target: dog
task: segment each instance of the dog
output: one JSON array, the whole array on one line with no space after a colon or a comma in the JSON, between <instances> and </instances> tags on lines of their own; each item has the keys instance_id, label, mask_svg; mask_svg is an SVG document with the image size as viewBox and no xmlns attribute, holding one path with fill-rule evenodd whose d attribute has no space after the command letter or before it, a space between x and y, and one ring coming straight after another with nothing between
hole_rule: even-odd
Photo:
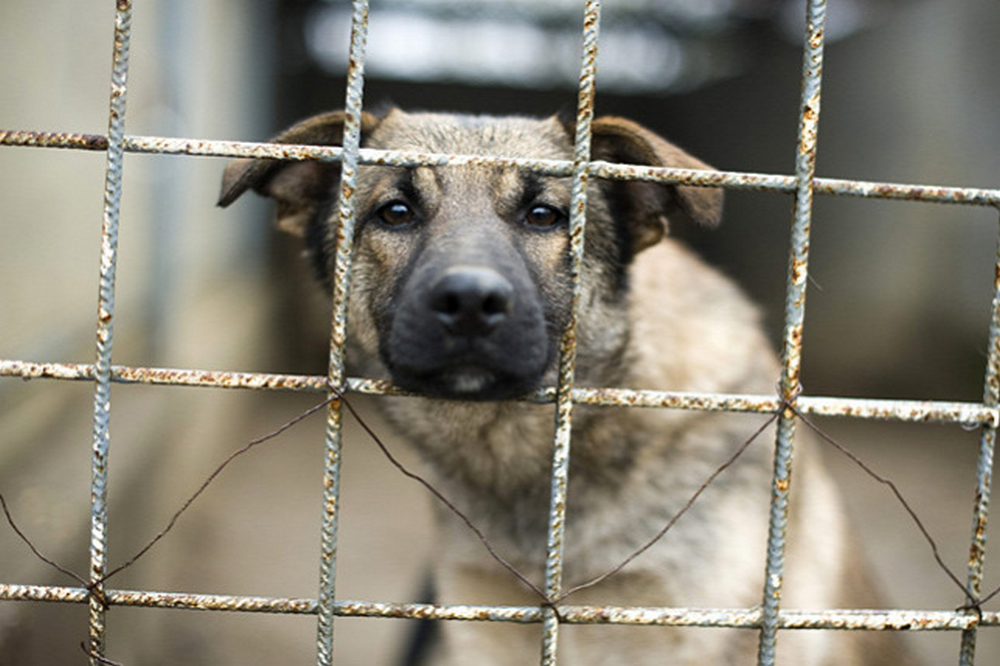
<instances>
[{"instance_id":1,"label":"dog","mask_svg":"<svg viewBox=\"0 0 1000 666\"><path fill-rule=\"evenodd\" d=\"M451 166L360 166L354 195L357 213L347 357L354 372L389 380L421 397L381 397L384 414L425 458L437 487L466 513L510 563L534 581L543 578L554 422L553 407L516 399L557 381L560 341L571 314L573 291L568 254L571 180L485 162ZM722 191L717 188L590 179L577 326L576 385L706 392L773 394L780 368L754 307L734 284L668 235L668 224L717 225L722 212ZM758 426L761 415L577 405L574 409L564 558L567 589L607 572L651 539ZM615 576L572 597L568 603L646 607L748 608L758 606L762 592L772 463L770 446L760 441L717 479L666 536ZM783 598L785 609L877 606L856 553L835 487L805 439L799 437ZM396 109L360 117L363 147L490 157L566 160L573 158L574 123L560 119L415 113ZM277 201L277 227L302 238L321 281L329 287L334 273L339 165L331 162L237 159L226 167L219 204L226 207L250 189ZM563 625L560 632L560 664L756 664L757 631L727 629ZM539 598L487 556L479 540L454 515L442 510L437 517L440 547L432 574L441 603L539 606ZM445 622L434 648L433 664L531 664L539 660L539 625ZM799 630L779 634L778 662L803 666L902 664L893 635ZM592 121L592 160L704 170L712 168L632 120L601 116ZM346 114L333 111L305 120L272 139L285 144L341 145Z\"/></svg>"}]
</instances>

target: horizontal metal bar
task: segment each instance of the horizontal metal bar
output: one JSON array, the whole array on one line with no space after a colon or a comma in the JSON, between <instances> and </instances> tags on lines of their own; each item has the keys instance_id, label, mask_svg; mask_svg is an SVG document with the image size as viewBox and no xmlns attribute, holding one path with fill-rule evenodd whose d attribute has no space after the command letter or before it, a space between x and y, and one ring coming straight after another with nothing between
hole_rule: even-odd
<instances>
[{"instance_id":1,"label":"horizontal metal bar","mask_svg":"<svg viewBox=\"0 0 1000 666\"><path fill-rule=\"evenodd\" d=\"M808 415L920 423L955 423L970 427L984 425L995 427L1000 424L1000 408L987 406L980 403L799 396L796 401L797 410ZM666 408L705 411L720 411L750 413L774 413L782 405L775 396L743 394L722 394L603 388L575 388L572 393L574 403L596 406ZM119 383L283 391L326 392L327 377L318 376L117 366L111 367L112 381ZM0 359L0 377L18 377L25 380L49 379L93 381L94 373L93 364L41 363L28 361ZM349 377L347 384L348 392L373 395L411 395L387 381ZM525 399L541 403L555 402L555 387L541 388Z\"/></svg>"},{"instance_id":2,"label":"horizontal metal bar","mask_svg":"<svg viewBox=\"0 0 1000 666\"><path fill-rule=\"evenodd\" d=\"M954 611L903 610L832 609L828 610L778 610L777 628L784 630L817 629L879 631L942 631L961 630L974 625L991 626L1000 622L1000 613L983 613L982 620L975 614ZM685 627L705 627L759 629L762 621L761 609L709 609L560 606L560 614L568 623L583 624L643 625Z\"/></svg>"},{"instance_id":3,"label":"horizontal metal bar","mask_svg":"<svg viewBox=\"0 0 1000 666\"><path fill-rule=\"evenodd\" d=\"M958 423L964 426L993 425L1000 419L1000 409L978 403L889 399L850 398L799 396L794 404L801 413L809 415L892 421L927 423ZM583 388L574 390L574 402L599 406L617 406L684 409L688 410L763 413L775 413L782 404L776 396L741 394L696 393L626 389L600 389ZM551 389L543 389L537 397L547 397L555 392Z\"/></svg>"},{"instance_id":4,"label":"horizontal metal bar","mask_svg":"<svg viewBox=\"0 0 1000 666\"><path fill-rule=\"evenodd\" d=\"M112 369L112 381L124 384L141 384L215 388L313 392L318 393L327 391L328 379L324 376L219 371L195 369L154 368L114 365ZM25 380L38 379L54 379L76 381L92 381L94 377L93 364L81 364L25 361L0 359L0 376L19 377ZM394 387L390 382L355 378L350 380L348 390L355 393L399 395L405 392Z\"/></svg>"},{"instance_id":5,"label":"horizontal metal bar","mask_svg":"<svg viewBox=\"0 0 1000 666\"><path fill-rule=\"evenodd\" d=\"M174 593L146 591L105 590L105 600L111 605L201 610L296 614L316 614L317 605L315 599L279 598L206 594ZM8 584L0 584L0 600L75 603L86 603L89 597L88 589L75 587Z\"/></svg>"},{"instance_id":6,"label":"horizontal metal bar","mask_svg":"<svg viewBox=\"0 0 1000 666\"><path fill-rule=\"evenodd\" d=\"M187 139L146 136L125 136L125 151L138 153L203 156L340 161L343 151L340 147L326 147L270 143ZM596 161L590 163L589 173L593 177L616 180L633 180L756 191L795 193L796 184L794 176L725 171L710 171L618 164ZM815 178L813 185L814 193L827 195L983 206L1000 206L1000 189L950 187L935 185L905 184L823 178ZM477 155L457 155L361 149L358 162L366 165L409 166L509 165L548 175L567 177L572 176L572 161L492 157ZM102 135L0 130L0 146L12 146L96 150L106 150L107 138Z\"/></svg>"},{"instance_id":7,"label":"horizontal metal bar","mask_svg":"<svg viewBox=\"0 0 1000 666\"><path fill-rule=\"evenodd\" d=\"M900 631L947 631L964 630L974 626L1000 626L1000 612L983 612L981 620L974 612L919 610L868 610L835 609L831 610L782 610L779 614L779 629L887 630ZM567 623L649 626L759 628L761 613L759 609L710 609L563 605L559 609L561 619ZM318 604L315 599L118 590L107 590L107 600L110 605L214 611L312 615L317 613ZM354 617L538 623L542 618L541 608L531 606L445 605L338 600L335 604L335 615ZM86 603L89 594L85 588L34 585L0 584L0 600L45 602Z\"/></svg>"}]
</instances>

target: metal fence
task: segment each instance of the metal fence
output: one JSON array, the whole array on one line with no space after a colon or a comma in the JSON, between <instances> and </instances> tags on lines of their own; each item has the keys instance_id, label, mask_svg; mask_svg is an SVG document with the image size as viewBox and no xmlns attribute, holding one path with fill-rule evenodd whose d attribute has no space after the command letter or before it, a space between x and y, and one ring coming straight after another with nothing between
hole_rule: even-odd
<instances>
[{"instance_id":1,"label":"metal fence","mask_svg":"<svg viewBox=\"0 0 1000 666\"><path fill-rule=\"evenodd\" d=\"M112 366L115 314L115 290L123 157L126 152L341 161L343 192L354 189L358 164L427 165L495 163L491 158L378 151L359 148L369 2L354 1L346 104L347 116L343 148L317 147L125 135L125 117L132 0L117 0L108 136L0 131L0 145L107 151L96 357L94 364L79 365L0 359L0 376L92 381L94 385L90 562L89 585L76 587L0 584L0 600L89 603L90 663L103 663L107 609L113 605L318 615L318 664L334 662L334 617L347 616L534 622L544 625L541 663L555 664L561 623L595 623L748 628L759 630L759 664L774 664L777 632L786 628L962 631L960 664L972 665L978 627L1000 625L1000 613L974 608L953 611L893 610L786 611L779 607L794 434L799 413L897 421L958 423L982 428L967 585L969 598L980 600L994 445L1000 414L1000 253L998 257L983 400L978 403L830 398L800 395L800 371L813 199L816 194L1000 207L1000 190L936 187L815 178L826 2L808 0L795 175L696 171L591 162L589 149L601 2L586 1L574 158L570 161L505 159L501 162L545 174L573 177L570 247L573 274L578 276L582 257L587 183L592 177L792 193L795 203L788 274L780 387L778 396L702 394L622 389L574 388L575 316L564 333L558 386L541 389L532 399L554 403L557 411L544 591L551 600L562 592L563 527L571 426L575 404L592 404L778 414L766 576L761 607L749 609L603 608L576 606L511 607L381 603L338 600L335 593L342 407L334 392L328 404L319 593L314 599L185 594L107 588L107 483L111 382L325 392L330 384L340 391L383 394L396 392L388 383L345 377L343 357L355 214L350 196L340 198L328 377Z\"/></svg>"}]
</instances>

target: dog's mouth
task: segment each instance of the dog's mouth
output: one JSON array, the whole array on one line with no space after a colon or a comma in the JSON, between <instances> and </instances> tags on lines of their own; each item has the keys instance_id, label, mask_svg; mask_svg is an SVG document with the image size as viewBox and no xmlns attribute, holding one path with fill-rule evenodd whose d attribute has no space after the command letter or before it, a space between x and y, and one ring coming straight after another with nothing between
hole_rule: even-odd
<instances>
[{"instance_id":1,"label":"dog's mouth","mask_svg":"<svg viewBox=\"0 0 1000 666\"><path fill-rule=\"evenodd\" d=\"M460 400L486 401L512 399L522 397L536 389L541 383L541 375L521 376L473 364L462 364L429 371L416 372L413 368L394 367L391 372L394 382L402 388L437 398Z\"/></svg>"},{"instance_id":2,"label":"dog's mouth","mask_svg":"<svg viewBox=\"0 0 1000 666\"><path fill-rule=\"evenodd\" d=\"M495 383L496 379L494 373L479 367L471 366L460 366L447 371L442 374L441 380L445 385L449 385L456 395L475 395L482 392Z\"/></svg>"}]
</instances>

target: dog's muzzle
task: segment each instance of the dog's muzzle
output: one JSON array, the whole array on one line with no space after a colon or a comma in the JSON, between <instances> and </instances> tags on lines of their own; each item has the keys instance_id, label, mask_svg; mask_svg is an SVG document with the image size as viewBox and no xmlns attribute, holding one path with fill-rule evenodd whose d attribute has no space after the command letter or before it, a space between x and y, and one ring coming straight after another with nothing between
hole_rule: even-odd
<instances>
[{"instance_id":1,"label":"dog's muzzle","mask_svg":"<svg viewBox=\"0 0 1000 666\"><path fill-rule=\"evenodd\" d=\"M392 319L387 347L382 348L394 380L404 388L440 397L483 400L514 397L536 388L551 359L551 351L539 297L526 273L478 265L456 265L437 270L423 270L405 285Z\"/></svg>"}]
</instances>

